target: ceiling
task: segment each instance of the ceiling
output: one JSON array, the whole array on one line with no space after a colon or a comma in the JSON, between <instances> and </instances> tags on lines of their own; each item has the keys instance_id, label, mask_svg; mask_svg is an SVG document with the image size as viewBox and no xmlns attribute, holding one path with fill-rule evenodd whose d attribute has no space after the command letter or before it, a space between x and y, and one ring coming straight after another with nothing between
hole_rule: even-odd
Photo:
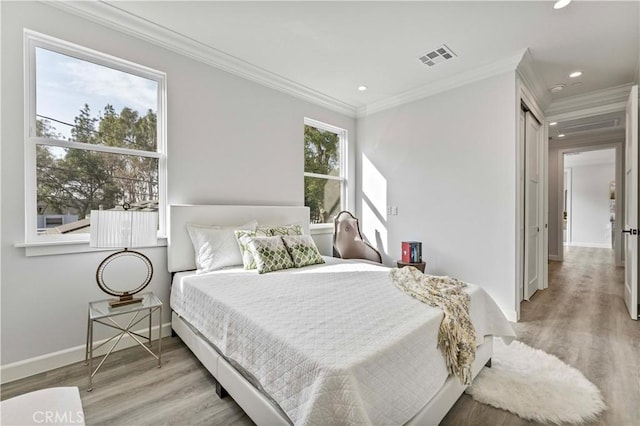
<instances>
[{"instance_id":1,"label":"ceiling","mask_svg":"<svg viewBox=\"0 0 640 426\"><path fill-rule=\"evenodd\" d=\"M106 1L110 5L344 103L359 108L413 91L446 78L474 70L521 53L528 48L533 60L533 68L546 88L565 83L566 89L551 96L556 100L633 82L639 66L639 31L640 11L638 2L574 1L564 9L554 10L552 1L519 2L452 1L402 2L363 2L301 1L297 2L139 1ZM445 43L458 56L431 68L422 64L417 57ZM567 74L575 70L584 71L580 78L570 79ZM356 90L360 84L369 88L363 92Z\"/></svg>"},{"instance_id":2,"label":"ceiling","mask_svg":"<svg viewBox=\"0 0 640 426\"><path fill-rule=\"evenodd\" d=\"M612 113L593 115L578 119L559 121L553 126L549 126L549 138L554 141L563 142L577 140L582 140L586 138L612 139L618 137L624 139L625 119L625 111L618 111ZM562 138L558 135L564 135Z\"/></svg>"}]
</instances>

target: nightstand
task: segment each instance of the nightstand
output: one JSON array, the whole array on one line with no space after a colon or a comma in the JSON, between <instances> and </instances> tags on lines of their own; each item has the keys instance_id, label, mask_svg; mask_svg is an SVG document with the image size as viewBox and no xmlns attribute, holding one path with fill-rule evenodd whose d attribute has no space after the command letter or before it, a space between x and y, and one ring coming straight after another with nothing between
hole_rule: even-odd
<instances>
[{"instance_id":1,"label":"nightstand","mask_svg":"<svg viewBox=\"0 0 640 426\"><path fill-rule=\"evenodd\" d=\"M400 268L407 266L412 266L424 273L425 271L426 263L424 262L419 262L415 263L407 262L397 261L397 267Z\"/></svg>"},{"instance_id":2,"label":"nightstand","mask_svg":"<svg viewBox=\"0 0 640 426\"><path fill-rule=\"evenodd\" d=\"M158 368L161 368L161 340L162 318L162 302L151 292L138 295L143 298L141 302L112 308L108 303L113 299L105 299L89 303L86 346L85 355L85 365L89 365L89 384L88 391L92 391L92 380L107 358L113 351L124 336L126 335L143 348L154 358L158 360ZM94 347L93 336L94 323L98 323L119 331L116 334ZM108 343L113 341L116 340L100 361L97 367L93 370L93 351ZM151 350L152 334L152 317L157 311L158 317L157 355ZM148 335L144 336L132 330L139 324L148 318ZM124 314L131 314L123 319L124 327L114 319Z\"/></svg>"}]
</instances>

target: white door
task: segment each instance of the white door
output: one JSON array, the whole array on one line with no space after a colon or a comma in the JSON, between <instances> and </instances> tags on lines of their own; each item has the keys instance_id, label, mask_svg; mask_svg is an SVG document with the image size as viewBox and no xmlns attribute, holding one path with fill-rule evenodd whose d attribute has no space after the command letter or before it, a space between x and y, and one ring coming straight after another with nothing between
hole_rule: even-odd
<instances>
[{"instance_id":1,"label":"white door","mask_svg":"<svg viewBox=\"0 0 640 426\"><path fill-rule=\"evenodd\" d=\"M625 277L624 300L632 319L638 320L638 238L638 159L638 86L634 85L631 91L626 110L625 174L625 208L624 229Z\"/></svg>"},{"instance_id":2,"label":"white door","mask_svg":"<svg viewBox=\"0 0 640 426\"><path fill-rule=\"evenodd\" d=\"M540 264L541 260L540 251L542 241L541 234L541 219L540 209L541 205L540 188L540 177L541 147L540 138L541 126L531 113L527 111L525 120L525 218L524 267L524 298L528 300L540 286Z\"/></svg>"}]
</instances>

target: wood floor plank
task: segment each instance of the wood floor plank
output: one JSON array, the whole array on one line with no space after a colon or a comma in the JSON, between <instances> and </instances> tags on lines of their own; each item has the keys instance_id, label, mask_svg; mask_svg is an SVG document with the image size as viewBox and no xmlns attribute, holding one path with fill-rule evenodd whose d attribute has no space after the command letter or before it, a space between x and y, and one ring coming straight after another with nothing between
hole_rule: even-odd
<instances>
[{"instance_id":1,"label":"wood floor plank","mask_svg":"<svg viewBox=\"0 0 640 426\"><path fill-rule=\"evenodd\" d=\"M640 424L640 323L629 318L622 298L623 269L614 266L611 250L571 247L567 252L564 262L551 262L549 266L549 289L539 292L521 306L521 322L515 325L520 340L531 346L545 350L580 370L601 389L609 409L591 425L636 426ZM3 385L0 390L0 398L4 399L38 389L57 386L80 386L87 425L253 425L252 421L231 398L219 399L211 376L178 338L165 338L163 342L163 366L158 370L153 359L145 354L143 349L134 347L114 353L95 377L93 392L87 392L87 367L78 363ZM508 412L475 402L470 396L463 395L443 420L442 425L475 425L508 426L535 425Z\"/></svg>"},{"instance_id":2,"label":"wood floor plank","mask_svg":"<svg viewBox=\"0 0 640 426\"><path fill-rule=\"evenodd\" d=\"M515 325L519 340L531 346L548 352L580 370L585 376L600 388L608 408L596 421L586 424L614 426L640 426L640 323L630 318L623 301L624 269L615 267L612 249L567 247L564 262L549 262L549 288L534 295L531 300L521 304L521 321ZM442 425L519 424L532 424L502 410L495 410L486 418L482 411L483 405L464 395L454 406L443 421Z\"/></svg>"},{"instance_id":3,"label":"wood floor plank","mask_svg":"<svg viewBox=\"0 0 640 426\"><path fill-rule=\"evenodd\" d=\"M87 425L232 425L237 426L254 424L232 398L219 399L215 392L215 381L178 337L163 339L163 366L158 369L155 360L145 354L143 348L135 347L116 352L106 362L94 378L94 390L87 393L87 367L82 363L78 363L3 385L0 392L2 399L39 389L57 386L79 386Z\"/></svg>"}]
</instances>

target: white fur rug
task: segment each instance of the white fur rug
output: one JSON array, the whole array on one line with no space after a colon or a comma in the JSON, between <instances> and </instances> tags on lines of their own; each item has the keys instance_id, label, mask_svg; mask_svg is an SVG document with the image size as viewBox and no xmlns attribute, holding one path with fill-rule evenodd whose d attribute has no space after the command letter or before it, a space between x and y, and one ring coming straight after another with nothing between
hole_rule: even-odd
<instances>
[{"instance_id":1,"label":"white fur rug","mask_svg":"<svg viewBox=\"0 0 640 426\"><path fill-rule=\"evenodd\" d=\"M466 392L479 402L509 411L523 418L546 423L580 423L595 419L606 407L599 389L578 370L566 364L558 358L543 351L532 348L518 341L514 341L509 345L505 345L501 339L494 339L494 354L491 368L484 368Z\"/></svg>"}]
</instances>

